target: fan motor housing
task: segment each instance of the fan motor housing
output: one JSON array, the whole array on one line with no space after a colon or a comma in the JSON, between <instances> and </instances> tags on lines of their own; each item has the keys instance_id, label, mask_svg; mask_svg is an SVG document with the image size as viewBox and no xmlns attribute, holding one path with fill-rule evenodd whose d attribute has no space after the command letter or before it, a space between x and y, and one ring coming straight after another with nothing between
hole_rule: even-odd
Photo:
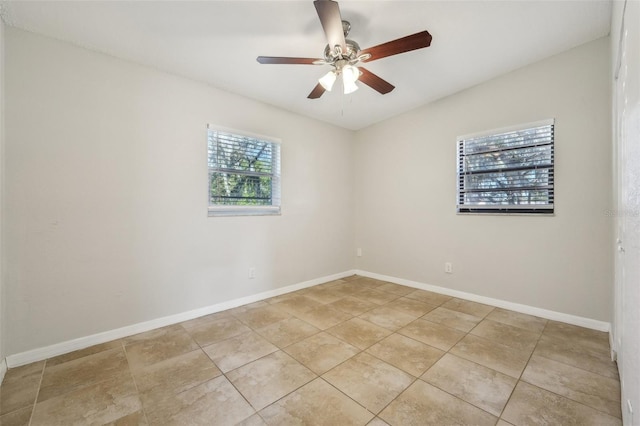
<instances>
[{"instance_id":1,"label":"fan motor housing","mask_svg":"<svg viewBox=\"0 0 640 426\"><path fill-rule=\"evenodd\" d=\"M347 50L346 52L341 52L341 49L337 49L333 48L327 44L324 51L324 58L326 62L332 63L340 59L345 59L349 61L356 60L360 51L360 47L358 43L354 41L349 39L345 39L345 42Z\"/></svg>"}]
</instances>

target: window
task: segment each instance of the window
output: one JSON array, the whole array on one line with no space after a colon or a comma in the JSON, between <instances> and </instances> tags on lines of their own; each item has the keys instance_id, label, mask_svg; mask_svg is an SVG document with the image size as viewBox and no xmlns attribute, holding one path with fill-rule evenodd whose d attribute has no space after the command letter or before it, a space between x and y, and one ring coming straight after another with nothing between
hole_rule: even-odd
<instances>
[{"instance_id":1,"label":"window","mask_svg":"<svg viewBox=\"0 0 640 426\"><path fill-rule=\"evenodd\" d=\"M265 215L280 214L280 143L264 138L216 128L210 126L208 130L209 205L209 216L238 215Z\"/></svg>"},{"instance_id":2,"label":"window","mask_svg":"<svg viewBox=\"0 0 640 426\"><path fill-rule=\"evenodd\" d=\"M458 213L554 213L554 119L542 122L532 123L514 128L461 137L457 138L458 152L457 162L458 172L457 209Z\"/></svg>"}]
</instances>

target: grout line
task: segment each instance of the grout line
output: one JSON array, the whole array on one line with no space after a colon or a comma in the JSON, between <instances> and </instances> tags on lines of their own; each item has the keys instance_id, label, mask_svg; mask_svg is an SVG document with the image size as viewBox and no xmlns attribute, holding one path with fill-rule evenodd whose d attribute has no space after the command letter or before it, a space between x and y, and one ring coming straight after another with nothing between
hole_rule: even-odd
<instances>
[{"instance_id":1,"label":"grout line","mask_svg":"<svg viewBox=\"0 0 640 426\"><path fill-rule=\"evenodd\" d=\"M36 394L34 401L32 410L31 414L29 418L28 426L30 426L35 412L36 406L41 388L42 383L46 366L47 362L45 359L44 364L42 370L41 375Z\"/></svg>"},{"instance_id":2,"label":"grout line","mask_svg":"<svg viewBox=\"0 0 640 426\"><path fill-rule=\"evenodd\" d=\"M121 339L121 347L126 359L127 365L127 369L132 380L139 400L142 413L145 420L148 424L148 420L144 403L143 403L137 382L133 373L129 360L124 341Z\"/></svg>"}]
</instances>

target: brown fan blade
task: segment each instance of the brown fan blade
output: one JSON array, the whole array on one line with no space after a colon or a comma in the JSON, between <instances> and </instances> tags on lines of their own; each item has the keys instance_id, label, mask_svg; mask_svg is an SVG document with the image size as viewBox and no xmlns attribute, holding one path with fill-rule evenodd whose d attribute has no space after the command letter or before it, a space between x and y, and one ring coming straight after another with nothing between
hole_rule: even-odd
<instances>
[{"instance_id":1,"label":"brown fan blade","mask_svg":"<svg viewBox=\"0 0 640 426\"><path fill-rule=\"evenodd\" d=\"M360 76L358 80L365 84L382 94L386 94L392 91L395 87L386 81L375 74L362 67L358 67L358 68L362 74Z\"/></svg>"},{"instance_id":2,"label":"brown fan blade","mask_svg":"<svg viewBox=\"0 0 640 426\"><path fill-rule=\"evenodd\" d=\"M432 37L428 31L424 31L388 42L363 50L358 55L367 54L371 54L370 58L363 61L364 62L368 62L390 56L430 46Z\"/></svg>"},{"instance_id":3,"label":"brown fan blade","mask_svg":"<svg viewBox=\"0 0 640 426\"><path fill-rule=\"evenodd\" d=\"M315 0L314 5L316 9L331 50L338 44L342 49L342 52L347 52L339 6L337 2L330 0Z\"/></svg>"},{"instance_id":4,"label":"brown fan blade","mask_svg":"<svg viewBox=\"0 0 640 426\"><path fill-rule=\"evenodd\" d=\"M320 61L320 59L308 58L283 57L282 57L258 56L257 61L262 64L312 64L310 65L316 64L316 61Z\"/></svg>"},{"instance_id":5,"label":"brown fan blade","mask_svg":"<svg viewBox=\"0 0 640 426\"><path fill-rule=\"evenodd\" d=\"M318 83L308 96L309 99L315 99L319 98L324 94L325 90L323 86L319 83Z\"/></svg>"}]
</instances>

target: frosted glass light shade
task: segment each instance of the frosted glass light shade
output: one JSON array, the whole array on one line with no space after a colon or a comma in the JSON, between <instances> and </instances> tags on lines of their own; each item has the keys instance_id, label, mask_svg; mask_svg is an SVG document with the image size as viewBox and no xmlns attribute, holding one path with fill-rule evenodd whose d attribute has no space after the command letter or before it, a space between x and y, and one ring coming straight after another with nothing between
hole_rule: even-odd
<instances>
[{"instance_id":1,"label":"frosted glass light shade","mask_svg":"<svg viewBox=\"0 0 640 426\"><path fill-rule=\"evenodd\" d=\"M348 82L347 79L343 79L344 90L344 94L349 94L354 92L359 89L355 82Z\"/></svg>"},{"instance_id":2,"label":"frosted glass light shade","mask_svg":"<svg viewBox=\"0 0 640 426\"><path fill-rule=\"evenodd\" d=\"M330 71L318 80L322 87L327 91L331 91L332 87L336 80L336 75L334 71Z\"/></svg>"},{"instance_id":3,"label":"frosted glass light shade","mask_svg":"<svg viewBox=\"0 0 640 426\"><path fill-rule=\"evenodd\" d=\"M348 84L354 83L358 80L360 72L359 71L357 67L351 65L347 65L343 67L342 72L343 80L346 86Z\"/></svg>"}]
</instances>

